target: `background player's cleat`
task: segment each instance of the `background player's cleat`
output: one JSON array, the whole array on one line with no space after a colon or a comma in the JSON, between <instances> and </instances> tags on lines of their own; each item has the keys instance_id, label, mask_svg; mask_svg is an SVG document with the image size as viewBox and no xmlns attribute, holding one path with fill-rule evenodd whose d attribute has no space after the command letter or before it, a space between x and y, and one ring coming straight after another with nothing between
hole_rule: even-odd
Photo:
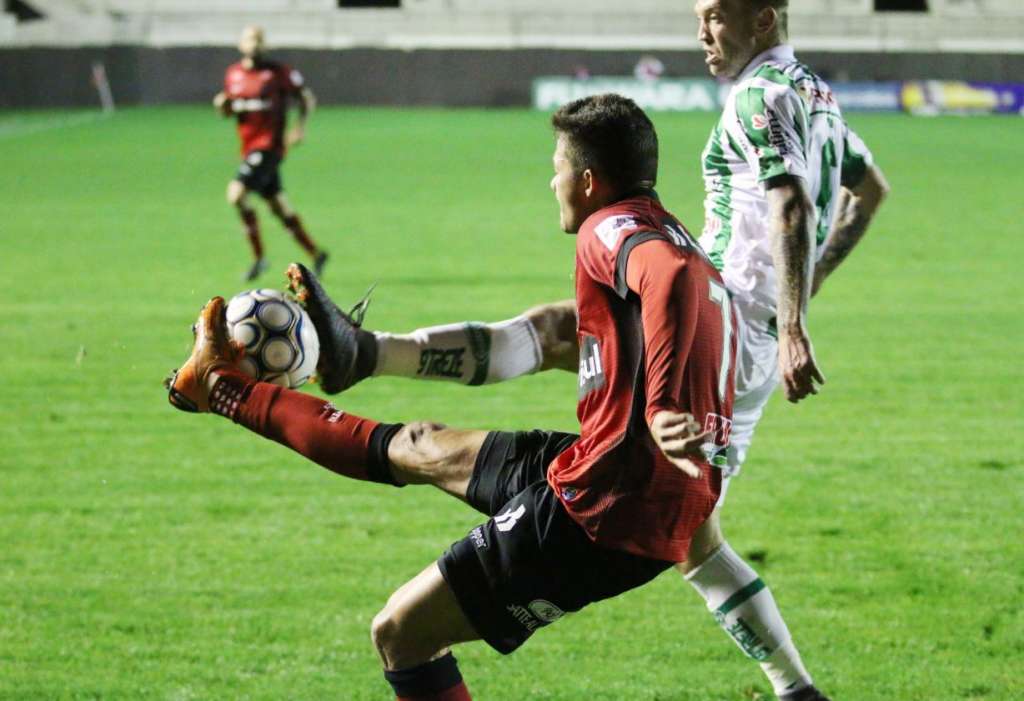
<instances>
[{"instance_id":1,"label":"background player's cleat","mask_svg":"<svg viewBox=\"0 0 1024 701\"><path fill-rule=\"evenodd\" d=\"M377 362L377 345L375 336L361 327L369 302L370 289L348 314L339 309L320 284L315 274L301 264L294 263L288 268L289 287L311 318L320 342L320 354L317 370L320 385L327 394L335 394L345 390L372 374Z\"/></svg>"},{"instance_id":2,"label":"background player's cleat","mask_svg":"<svg viewBox=\"0 0 1024 701\"><path fill-rule=\"evenodd\" d=\"M319 251L314 259L313 266L313 272L318 277L322 276L325 265L328 259L329 255L326 251Z\"/></svg>"},{"instance_id":3,"label":"background player's cleat","mask_svg":"<svg viewBox=\"0 0 1024 701\"><path fill-rule=\"evenodd\" d=\"M265 259L261 258L254 262L247 272L243 274L243 281L252 281L259 277L266 269L268 264Z\"/></svg>"},{"instance_id":4,"label":"background player's cleat","mask_svg":"<svg viewBox=\"0 0 1024 701\"><path fill-rule=\"evenodd\" d=\"M230 338L226 323L224 298L218 296L210 300L203 309L193 329L195 340L192 352L185 364L164 381L169 393L169 402L178 409L190 412L209 412L207 381L211 372L219 369L236 368L244 353L244 346Z\"/></svg>"},{"instance_id":5,"label":"background player's cleat","mask_svg":"<svg viewBox=\"0 0 1024 701\"><path fill-rule=\"evenodd\" d=\"M792 693L784 694L779 697L779 701L830 701L830 699L819 691L815 686L811 685Z\"/></svg>"}]
</instances>

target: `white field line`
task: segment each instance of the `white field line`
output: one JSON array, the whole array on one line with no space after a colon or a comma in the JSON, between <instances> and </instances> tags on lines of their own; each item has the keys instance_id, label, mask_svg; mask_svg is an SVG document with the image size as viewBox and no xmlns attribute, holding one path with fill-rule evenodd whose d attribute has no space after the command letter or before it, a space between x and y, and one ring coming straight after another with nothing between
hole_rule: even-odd
<instances>
[{"instance_id":1,"label":"white field line","mask_svg":"<svg viewBox=\"0 0 1024 701\"><path fill-rule=\"evenodd\" d=\"M72 127L94 122L105 118L109 115L99 111L53 117L46 119L15 117L6 119L0 118L0 139L11 139L47 131Z\"/></svg>"}]
</instances>

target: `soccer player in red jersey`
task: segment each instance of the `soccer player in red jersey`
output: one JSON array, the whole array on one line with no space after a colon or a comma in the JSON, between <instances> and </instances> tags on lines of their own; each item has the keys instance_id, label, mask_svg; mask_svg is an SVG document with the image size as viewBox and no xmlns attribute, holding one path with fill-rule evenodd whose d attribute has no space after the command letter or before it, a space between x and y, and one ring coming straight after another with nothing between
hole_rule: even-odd
<instances>
[{"instance_id":1,"label":"soccer player in red jersey","mask_svg":"<svg viewBox=\"0 0 1024 701\"><path fill-rule=\"evenodd\" d=\"M456 430L436 423L384 424L349 414L316 397L251 380L234 367L243 350L227 338L223 298L212 299L199 318L193 355L169 382L171 403L179 408L220 414L344 476L395 485L433 484L491 517L398 590L372 622L372 636L397 700L462 701L470 697L449 646L481 638L501 653L512 653L536 631L572 611L646 583L676 563L706 556L717 544L707 522L721 491L720 465L728 445L734 387L735 338L732 306L718 273L685 228L664 209L654 191L658 159L657 135L649 119L632 101L612 94L571 102L555 114L554 189L563 231L576 234L576 300L579 312L580 378L578 396L579 435L542 431L514 432ZM333 305L304 267L292 266L293 285L310 310L322 342L331 340Z\"/></svg>"},{"instance_id":2,"label":"soccer player in red jersey","mask_svg":"<svg viewBox=\"0 0 1024 701\"><path fill-rule=\"evenodd\" d=\"M279 170L288 146L296 145L304 139L306 121L315 106L315 98L298 71L287 66L267 59L264 55L265 42L263 29L251 26L244 29L238 46L242 60L229 66L225 74L224 89L213 98L214 107L223 115L236 117L243 160L235 177L228 185L227 200L238 212L253 252L254 262L245 275L244 280L254 280L266 267L258 219L254 210L247 203L247 195L253 191L263 197L271 210L291 233L296 241L313 259L314 270L322 271L328 255L314 243L284 193ZM299 121L286 136L287 111L292 101L298 102Z\"/></svg>"}]
</instances>

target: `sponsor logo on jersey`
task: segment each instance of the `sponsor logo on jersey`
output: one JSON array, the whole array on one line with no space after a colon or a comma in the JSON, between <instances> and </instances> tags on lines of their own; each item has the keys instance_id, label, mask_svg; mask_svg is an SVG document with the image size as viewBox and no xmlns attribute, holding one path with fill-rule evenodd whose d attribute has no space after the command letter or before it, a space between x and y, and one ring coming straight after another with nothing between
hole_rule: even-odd
<instances>
[{"instance_id":1,"label":"sponsor logo on jersey","mask_svg":"<svg viewBox=\"0 0 1024 701\"><path fill-rule=\"evenodd\" d=\"M513 511L511 507L504 513L494 517L494 521L497 528L500 532L507 532L511 530L524 515L526 510L525 505L521 504Z\"/></svg>"},{"instance_id":2,"label":"sponsor logo on jersey","mask_svg":"<svg viewBox=\"0 0 1024 701\"><path fill-rule=\"evenodd\" d=\"M705 417L703 431L711 434L708 441L704 443L701 447L708 463L713 467L724 470L728 470L728 455L727 450L729 443L733 420L717 414L709 413Z\"/></svg>"},{"instance_id":3,"label":"sponsor logo on jersey","mask_svg":"<svg viewBox=\"0 0 1024 701\"><path fill-rule=\"evenodd\" d=\"M338 423L346 412L339 410L331 403L326 403L321 410L321 414L327 423Z\"/></svg>"},{"instance_id":4,"label":"sponsor logo on jersey","mask_svg":"<svg viewBox=\"0 0 1024 701\"><path fill-rule=\"evenodd\" d=\"M598 238L608 249L613 251L622 233L625 231L636 228L636 221L631 217L623 215L616 215L606 219L596 226L594 230Z\"/></svg>"},{"instance_id":5,"label":"sponsor logo on jersey","mask_svg":"<svg viewBox=\"0 0 1024 701\"><path fill-rule=\"evenodd\" d=\"M565 612L547 600L539 599L530 603L527 608L538 619L545 624L550 624L564 616Z\"/></svg>"},{"instance_id":6,"label":"sponsor logo on jersey","mask_svg":"<svg viewBox=\"0 0 1024 701\"><path fill-rule=\"evenodd\" d=\"M666 234L673 244L682 249L689 249L693 243L688 231L678 222L672 219L665 219L662 223L662 231Z\"/></svg>"},{"instance_id":7,"label":"sponsor logo on jersey","mask_svg":"<svg viewBox=\"0 0 1024 701\"><path fill-rule=\"evenodd\" d=\"M482 527L479 526L474 528L470 531L469 536L474 545L478 549L483 549L487 547L486 540L483 533Z\"/></svg>"},{"instance_id":8,"label":"sponsor logo on jersey","mask_svg":"<svg viewBox=\"0 0 1024 701\"><path fill-rule=\"evenodd\" d=\"M768 120L766 116L762 114L754 114L751 119L752 126L756 129L761 130L766 129L769 125Z\"/></svg>"},{"instance_id":9,"label":"sponsor logo on jersey","mask_svg":"<svg viewBox=\"0 0 1024 701\"><path fill-rule=\"evenodd\" d=\"M606 380L601 358L599 345L596 338L589 336L584 336L580 346L579 385L578 399L581 400L589 393L604 387Z\"/></svg>"},{"instance_id":10,"label":"sponsor logo on jersey","mask_svg":"<svg viewBox=\"0 0 1024 701\"><path fill-rule=\"evenodd\" d=\"M265 100L257 98L240 98L232 100L232 110L236 113L242 113L268 111L272 109L273 103L269 100Z\"/></svg>"},{"instance_id":11,"label":"sponsor logo on jersey","mask_svg":"<svg viewBox=\"0 0 1024 701\"><path fill-rule=\"evenodd\" d=\"M541 624L531 613L528 609L522 606L514 604L511 604L506 607L506 611L508 611L516 621L522 625L527 631L532 632L536 630Z\"/></svg>"},{"instance_id":12,"label":"sponsor logo on jersey","mask_svg":"<svg viewBox=\"0 0 1024 701\"><path fill-rule=\"evenodd\" d=\"M835 107L837 103L831 89L825 86L820 87L812 83L807 82L803 82L798 86L798 90L805 101L809 104L815 103L829 107Z\"/></svg>"},{"instance_id":13,"label":"sponsor logo on jersey","mask_svg":"<svg viewBox=\"0 0 1024 701\"><path fill-rule=\"evenodd\" d=\"M733 421L729 418L713 413L708 413L705 417L703 432L713 432L711 437L712 441L718 445L725 446L729 444L732 425Z\"/></svg>"},{"instance_id":14,"label":"sponsor logo on jersey","mask_svg":"<svg viewBox=\"0 0 1024 701\"><path fill-rule=\"evenodd\" d=\"M769 143L776 151L781 156L788 154L790 151L790 147L781 123L777 116L772 112L768 112L769 132Z\"/></svg>"}]
</instances>

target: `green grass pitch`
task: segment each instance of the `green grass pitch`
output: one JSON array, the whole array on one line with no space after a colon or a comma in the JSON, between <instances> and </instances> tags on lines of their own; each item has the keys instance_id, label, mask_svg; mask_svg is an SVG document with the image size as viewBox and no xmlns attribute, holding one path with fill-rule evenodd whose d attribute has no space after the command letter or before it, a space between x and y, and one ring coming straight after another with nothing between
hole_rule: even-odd
<instances>
[{"instance_id":1,"label":"green grass pitch","mask_svg":"<svg viewBox=\"0 0 1024 701\"><path fill-rule=\"evenodd\" d=\"M189 325L206 298L237 293L248 253L222 193L238 162L232 125L199 107L127 110L108 120L57 122L67 114L0 114L0 269L5 282L0 314L0 699L389 699L369 638L369 621L390 594L482 518L429 488L394 490L346 481L216 417L183 415L170 409L159 381L189 352ZM852 116L891 180L894 192L867 239L813 303L811 327L828 383L819 397L795 407L774 398L725 512L725 530L771 585L811 671L836 700L1020 700L1024 651L1024 493L1021 178L1021 120ZM285 185L312 232L333 254L324 280L341 300L351 300L378 281L369 326L400 331L435 322L506 318L533 304L572 295L573 239L557 232L557 207L548 188L552 142L545 115L522 111L322 109L284 168ZM696 595L670 571L647 587L566 618L505 660L481 643L456 650L469 687L479 699L746 700L769 698L768 684L716 627ZM553 374L480 389L396 380L367 381L336 401L345 410L392 421L426 418L480 428L574 428L574 378ZM715 115L655 116L662 138L661 195L696 232L702 219L698 156ZM271 270L260 283L278 288L298 249L261 208Z\"/></svg>"}]
</instances>

